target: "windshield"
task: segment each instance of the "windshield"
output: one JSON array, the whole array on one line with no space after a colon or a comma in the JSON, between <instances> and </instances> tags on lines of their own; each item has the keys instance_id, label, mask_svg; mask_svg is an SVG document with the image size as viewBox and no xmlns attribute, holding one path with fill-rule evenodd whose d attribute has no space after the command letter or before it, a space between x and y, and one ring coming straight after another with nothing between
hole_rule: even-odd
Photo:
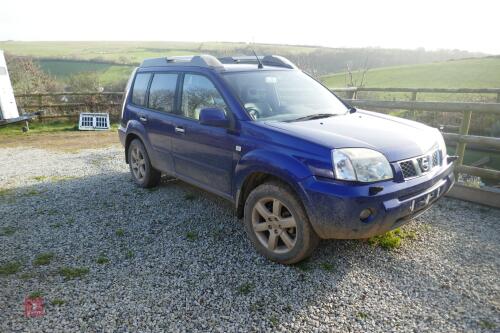
<instances>
[{"instance_id":1,"label":"windshield","mask_svg":"<svg viewBox=\"0 0 500 333\"><path fill-rule=\"evenodd\" d=\"M323 86L307 75L300 71L262 71L258 72L237 72L224 74L225 79L237 95L252 118L257 121L266 121L270 120L283 121L304 120L343 114L347 113L348 109L336 96Z\"/></svg>"}]
</instances>

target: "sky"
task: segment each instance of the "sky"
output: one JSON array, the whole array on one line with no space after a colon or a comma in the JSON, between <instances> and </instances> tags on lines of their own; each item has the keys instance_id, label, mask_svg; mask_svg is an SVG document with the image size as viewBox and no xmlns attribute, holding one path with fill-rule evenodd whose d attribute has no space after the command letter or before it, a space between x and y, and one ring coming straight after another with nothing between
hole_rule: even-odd
<instances>
[{"instance_id":1,"label":"sky","mask_svg":"<svg viewBox=\"0 0 500 333\"><path fill-rule=\"evenodd\" d=\"M376 47L413 49L421 47L431 50L438 49L458 49L500 55L500 0L431 0L396 1L388 0L342 0L304 0L300 1L268 0L248 0L244 1L212 0L199 1L187 0L142 0L138 1L80 0L2 0L0 4L0 40L53 41L113 40L119 41L229 41L327 46L332 47Z\"/></svg>"}]
</instances>

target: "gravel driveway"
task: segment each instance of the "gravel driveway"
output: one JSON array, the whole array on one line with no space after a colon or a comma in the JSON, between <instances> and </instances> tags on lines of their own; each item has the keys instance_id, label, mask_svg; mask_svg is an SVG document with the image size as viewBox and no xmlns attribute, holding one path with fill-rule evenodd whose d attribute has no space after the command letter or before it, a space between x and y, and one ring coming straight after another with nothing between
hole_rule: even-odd
<instances>
[{"instance_id":1,"label":"gravel driveway","mask_svg":"<svg viewBox=\"0 0 500 333\"><path fill-rule=\"evenodd\" d=\"M498 331L500 327L500 211L446 198L425 215L403 229L415 232L415 239L405 239L399 249L389 251L364 241L324 241L309 261L297 266L287 267L272 263L257 255L246 237L240 221L233 216L231 204L176 180L164 180L159 188L151 190L137 189L131 181L121 148L112 147L67 153L21 148L0 148L0 264L3 270L0 276L0 332L53 331L123 332L198 331L292 331L305 330L351 332L426 331ZM38 318L24 318L23 303L25 296L39 292L45 300L45 316Z\"/></svg>"}]
</instances>

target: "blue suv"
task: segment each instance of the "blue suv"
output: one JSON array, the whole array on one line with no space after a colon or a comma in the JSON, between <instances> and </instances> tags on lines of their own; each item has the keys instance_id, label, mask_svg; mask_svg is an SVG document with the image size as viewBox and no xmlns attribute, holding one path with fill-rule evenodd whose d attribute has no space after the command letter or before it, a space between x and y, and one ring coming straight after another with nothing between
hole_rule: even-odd
<instances>
[{"instance_id":1,"label":"blue suv","mask_svg":"<svg viewBox=\"0 0 500 333\"><path fill-rule=\"evenodd\" d=\"M175 177L225 198L233 203L238 217L243 218L247 234L257 251L271 260L286 264L299 262L310 255L321 239L347 239L368 238L400 226L423 212L453 186L453 158L448 156L443 138L438 130L419 123L387 115L353 108L282 56L216 58L208 55L147 59L134 71L127 85L122 111L119 135L133 179L141 188L158 185L162 173Z\"/></svg>"}]
</instances>

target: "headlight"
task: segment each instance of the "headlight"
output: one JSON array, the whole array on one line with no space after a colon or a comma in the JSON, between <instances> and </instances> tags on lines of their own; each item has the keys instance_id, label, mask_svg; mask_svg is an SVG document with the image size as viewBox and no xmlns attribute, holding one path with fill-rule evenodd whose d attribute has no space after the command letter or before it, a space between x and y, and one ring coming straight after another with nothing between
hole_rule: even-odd
<instances>
[{"instance_id":1,"label":"headlight","mask_svg":"<svg viewBox=\"0 0 500 333\"><path fill-rule=\"evenodd\" d=\"M370 149L360 148L345 148L343 149L334 149L332 155L335 175L337 179L364 182L371 182L390 179L393 179L393 173L390 165L385 156L378 152Z\"/></svg>"},{"instance_id":2,"label":"headlight","mask_svg":"<svg viewBox=\"0 0 500 333\"><path fill-rule=\"evenodd\" d=\"M447 156L447 151L445 142L443 137L440 131L439 130L435 130L437 131L437 142L440 152L441 156L441 160L443 163L444 165L444 162Z\"/></svg>"}]
</instances>

